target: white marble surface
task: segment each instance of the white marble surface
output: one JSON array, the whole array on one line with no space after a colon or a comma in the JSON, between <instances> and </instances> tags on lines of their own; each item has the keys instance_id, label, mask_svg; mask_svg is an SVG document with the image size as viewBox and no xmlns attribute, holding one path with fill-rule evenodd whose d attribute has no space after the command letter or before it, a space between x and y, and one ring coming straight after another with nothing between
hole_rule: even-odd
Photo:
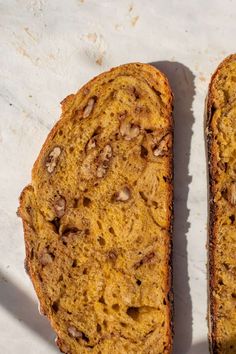
<instances>
[{"instance_id":1,"label":"white marble surface","mask_svg":"<svg viewBox=\"0 0 236 354\"><path fill-rule=\"evenodd\" d=\"M24 249L22 227L16 213L20 191L30 180L30 170L44 140L60 113L60 101L68 94L74 92L84 83L95 75L115 65L133 61L152 62L167 73L175 94L175 188L176 192L175 203L176 217L174 239L174 280L176 316L175 354L208 354L206 314L207 305L206 280L207 196L205 155L203 133L203 119L204 101L209 79L217 64L228 54L235 51L235 29L236 7L234 1L226 0L205 1L171 0L162 1L146 0L129 1L89 0L0 0L0 106L0 301L0 353L7 354L23 353L36 354L58 352L54 345L54 335L45 319L38 314L37 303L31 284L23 269Z\"/></svg>"}]
</instances>

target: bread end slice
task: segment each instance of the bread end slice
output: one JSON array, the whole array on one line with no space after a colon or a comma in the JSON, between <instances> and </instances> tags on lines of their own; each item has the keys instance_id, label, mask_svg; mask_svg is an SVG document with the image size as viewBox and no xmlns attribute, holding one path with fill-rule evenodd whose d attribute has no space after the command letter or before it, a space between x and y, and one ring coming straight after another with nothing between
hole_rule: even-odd
<instances>
[{"instance_id":1,"label":"bread end slice","mask_svg":"<svg viewBox=\"0 0 236 354\"><path fill-rule=\"evenodd\" d=\"M235 153L236 143L236 55L234 54L226 58L219 66L213 75L209 87L206 110L206 133L208 153L209 173L209 239L208 244L209 284L209 339L211 352L215 354L222 353L236 353L236 289L235 285L236 271L236 229L235 225L236 209L236 157Z\"/></svg>"}]
</instances>

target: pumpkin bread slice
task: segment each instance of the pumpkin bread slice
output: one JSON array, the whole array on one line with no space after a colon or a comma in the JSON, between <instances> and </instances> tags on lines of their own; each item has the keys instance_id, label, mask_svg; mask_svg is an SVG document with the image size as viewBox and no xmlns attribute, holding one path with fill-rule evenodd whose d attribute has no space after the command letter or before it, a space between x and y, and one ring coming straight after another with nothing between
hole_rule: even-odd
<instances>
[{"instance_id":1,"label":"pumpkin bread slice","mask_svg":"<svg viewBox=\"0 0 236 354\"><path fill-rule=\"evenodd\" d=\"M77 354L90 353L103 354L170 353L172 345L171 260L172 202L173 195L172 176L172 143L173 137L172 114L172 94L166 78L162 73L150 65L135 63L120 66L102 74L90 81L75 94L68 96L62 103L62 116L50 133L33 168L31 184L24 189L21 195L19 213L23 220L26 249L26 267L31 278L43 312L49 319L58 337L57 343L63 353Z\"/></svg>"},{"instance_id":2,"label":"pumpkin bread slice","mask_svg":"<svg viewBox=\"0 0 236 354\"><path fill-rule=\"evenodd\" d=\"M236 353L236 224L235 220L236 216L236 55L231 55L221 63L213 76L210 84L207 105L207 132L209 163L210 218L209 223L209 302L209 335L211 352L215 354L231 354Z\"/></svg>"}]
</instances>

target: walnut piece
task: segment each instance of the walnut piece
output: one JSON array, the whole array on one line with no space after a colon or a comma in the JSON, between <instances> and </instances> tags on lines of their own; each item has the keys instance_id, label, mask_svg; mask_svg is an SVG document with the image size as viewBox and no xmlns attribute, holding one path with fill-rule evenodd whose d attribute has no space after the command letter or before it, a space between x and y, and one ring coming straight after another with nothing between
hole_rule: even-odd
<instances>
[{"instance_id":1,"label":"walnut piece","mask_svg":"<svg viewBox=\"0 0 236 354\"><path fill-rule=\"evenodd\" d=\"M148 263L152 263L153 260L155 256L155 254L152 250L152 252L150 252L144 256L141 260L134 265L135 270L136 269L143 265L144 264Z\"/></svg>"},{"instance_id":2,"label":"walnut piece","mask_svg":"<svg viewBox=\"0 0 236 354\"><path fill-rule=\"evenodd\" d=\"M140 131L140 127L137 125L123 121L122 120L120 127L120 132L122 136L123 136L125 140L130 140L137 137L138 136Z\"/></svg>"},{"instance_id":3,"label":"walnut piece","mask_svg":"<svg viewBox=\"0 0 236 354\"><path fill-rule=\"evenodd\" d=\"M90 98L88 101L87 105L84 109L83 114L83 118L87 118L91 113L94 107L95 103L95 98Z\"/></svg>"},{"instance_id":4,"label":"walnut piece","mask_svg":"<svg viewBox=\"0 0 236 354\"><path fill-rule=\"evenodd\" d=\"M111 250L110 250L107 255L108 259L112 261L116 261L117 257L118 257L115 251Z\"/></svg>"},{"instance_id":5,"label":"walnut piece","mask_svg":"<svg viewBox=\"0 0 236 354\"><path fill-rule=\"evenodd\" d=\"M234 206L236 205L236 182L232 182L228 188L227 193L227 198L230 203Z\"/></svg>"},{"instance_id":6,"label":"walnut piece","mask_svg":"<svg viewBox=\"0 0 236 354\"><path fill-rule=\"evenodd\" d=\"M77 330L74 326L70 326L69 328L68 326L68 331L69 335L73 337L74 338L81 338L83 337L83 333Z\"/></svg>"},{"instance_id":7,"label":"walnut piece","mask_svg":"<svg viewBox=\"0 0 236 354\"><path fill-rule=\"evenodd\" d=\"M121 122L122 121L127 117L127 110L124 111L119 113L118 114L118 118Z\"/></svg>"},{"instance_id":8,"label":"walnut piece","mask_svg":"<svg viewBox=\"0 0 236 354\"><path fill-rule=\"evenodd\" d=\"M86 152L87 152L96 147L96 142L97 144L96 140L96 136L92 137L87 143L86 146L85 150L86 148Z\"/></svg>"},{"instance_id":9,"label":"walnut piece","mask_svg":"<svg viewBox=\"0 0 236 354\"><path fill-rule=\"evenodd\" d=\"M118 201L122 201L124 202L130 199L131 195L130 189L126 186L124 187L120 190L121 191L115 193L113 197L114 200Z\"/></svg>"},{"instance_id":10,"label":"walnut piece","mask_svg":"<svg viewBox=\"0 0 236 354\"><path fill-rule=\"evenodd\" d=\"M61 239L65 245L66 244L69 242L70 239L76 238L80 233L80 235L85 234L85 232L84 230L80 230L76 227L69 227L71 228L67 228L62 232Z\"/></svg>"},{"instance_id":11,"label":"walnut piece","mask_svg":"<svg viewBox=\"0 0 236 354\"><path fill-rule=\"evenodd\" d=\"M54 203L54 209L56 214L58 218L60 218L65 214L66 206L66 202L65 198L61 197L59 197Z\"/></svg>"},{"instance_id":12,"label":"walnut piece","mask_svg":"<svg viewBox=\"0 0 236 354\"><path fill-rule=\"evenodd\" d=\"M41 253L40 258L39 256L39 260L42 266L45 266L53 262L53 258L50 253L49 253L47 248L45 248Z\"/></svg>"},{"instance_id":13,"label":"walnut piece","mask_svg":"<svg viewBox=\"0 0 236 354\"><path fill-rule=\"evenodd\" d=\"M61 152L61 148L57 146L49 153L48 157L46 161L46 167L48 172L51 173L53 172L57 164L59 156L60 156Z\"/></svg>"},{"instance_id":14,"label":"walnut piece","mask_svg":"<svg viewBox=\"0 0 236 354\"><path fill-rule=\"evenodd\" d=\"M109 166L109 163L112 156L112 149L110 145L106 145L103 149L100 154L99 160L99 164L97 168L97 173L96 173L98 178L103 178Z\"/></svg>"},{"instance_id":15,"label":"walnut piece","mask_svg":"<svg viewBox=\"0 0 236 354\"><path fill-rule=\"evenodd\" d=\"M164 156L166 154L170 147L171 143L171 137L170 133L168 133L156 144L154 146L153 152L154 156L158 157L159 156Z\"/></svg>"}]
</instances>

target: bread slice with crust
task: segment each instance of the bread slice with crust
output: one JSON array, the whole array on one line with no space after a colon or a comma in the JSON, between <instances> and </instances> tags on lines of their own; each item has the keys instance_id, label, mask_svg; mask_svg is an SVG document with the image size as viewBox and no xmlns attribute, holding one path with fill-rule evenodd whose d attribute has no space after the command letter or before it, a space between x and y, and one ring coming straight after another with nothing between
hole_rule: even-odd
<instances>
[{"instance_id":1,"label":"bread slice with crust","mask_svg":"<svg viewBox=\"0 0 236 354\"><path fill-rule=\"evenodd\" d=\"M62 103L62 116L50 133L33 168L31 184L24 189L20 198L19 214L23 220L26 250L26 264L43 312L49 319L58 337L57 343L62 352L73 354L94 353L98 354L171 353L172 339L171 244L173 187L172 182L172 146L173 134L172 111L172 94L167 80L162 73L150 65L135 63L120 66L102 74L90 81L75 94L68 96Z\"/></svg>"},{"instance_id":2,"label":"bread slice with crust","mask_svg":"<svg viewBox=\"0 0 236 354\"><path fill-rule=\"evenodd\" d=\"M214 74L210 83L207 104L207 140L208 144L210 208L209 223L209 334L211 352L215 354L236 353L236 224L235 220L236 214L236 55L231 55L224 60L219 66Z\"/></svg>"}]
</instances>

